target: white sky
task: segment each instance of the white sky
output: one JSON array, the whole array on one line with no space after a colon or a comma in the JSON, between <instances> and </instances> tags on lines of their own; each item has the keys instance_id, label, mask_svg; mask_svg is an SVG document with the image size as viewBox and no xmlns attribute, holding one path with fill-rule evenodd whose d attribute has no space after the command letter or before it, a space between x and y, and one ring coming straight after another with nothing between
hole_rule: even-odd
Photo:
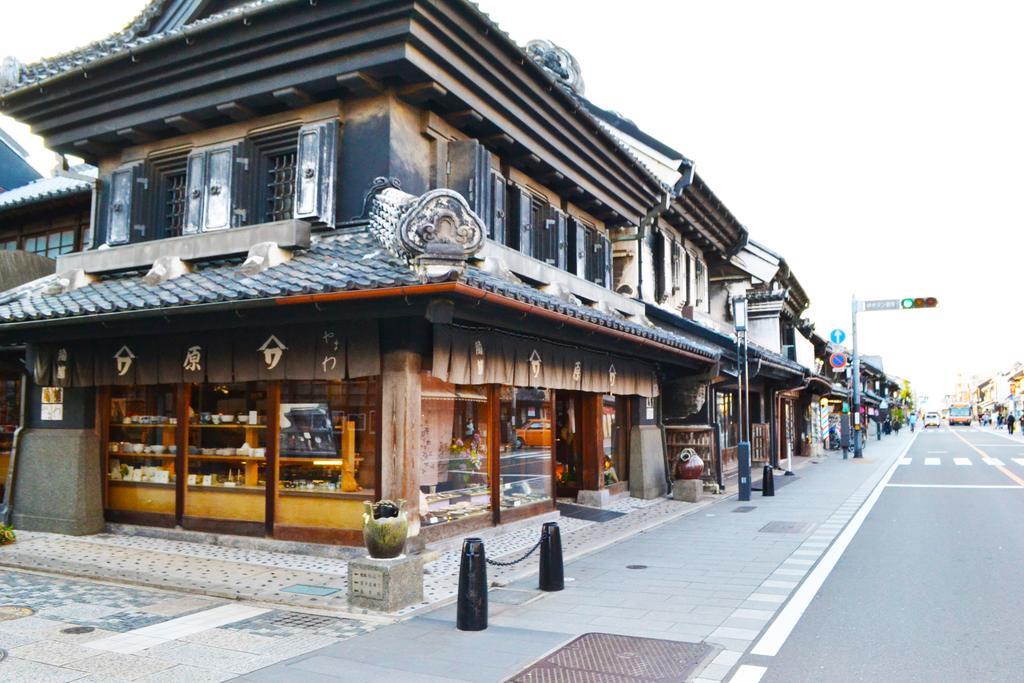
<instances>
[{"instance_id":1,"label":"white sky","mask_svg":"<svg viewBox=\"0 0 1024 683\"><path fill-rule=\"evenodd\" d=\"M785 256L812 299L810 315L824 335L836 325L849 331L850 298L939 297L940 310L861 315L862 352L884 354L886 370L910 379L937 404L953 384L957 371L991 373L1024 356L1018 340L1024 330L1024 283L1015 276L1024 241L1017 199L1024 177L1024 103L1018 66L1024 62L1024 6L987 0L964 3L867 0L858 4L751 0L633 0L628 4L572 0L480 0L481 7L521 44L532 38L548 38L570 50L581 64L589 99L633 119L641 128L683 152L754 237ZM25 61L71 49L121 28L145 5L144 0L104 0L101 6L76 0L38 0L32 3L5 3L0 30L0 55L13 54ZM29 147L25 131L0 117L0 124ZM35 157L41 169L50 168L50 158Z\"/></svg>"}]
</instances>

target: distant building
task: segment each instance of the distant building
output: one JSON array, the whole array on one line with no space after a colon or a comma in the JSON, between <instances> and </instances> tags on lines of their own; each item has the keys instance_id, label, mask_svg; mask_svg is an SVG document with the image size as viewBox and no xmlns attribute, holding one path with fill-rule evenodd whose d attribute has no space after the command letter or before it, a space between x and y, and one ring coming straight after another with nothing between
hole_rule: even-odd
<instances>
[{"instance_id":1,"label":"distant building","mask_svg":"<svg viewBox=\"0 0 1024 683\"><path fill-rule=\"evenodd\" d=\"M8 134L0 128L0 192L20 187L41 177L39 173L27 162L28 153Z\"/></svg>"}]
</instances>

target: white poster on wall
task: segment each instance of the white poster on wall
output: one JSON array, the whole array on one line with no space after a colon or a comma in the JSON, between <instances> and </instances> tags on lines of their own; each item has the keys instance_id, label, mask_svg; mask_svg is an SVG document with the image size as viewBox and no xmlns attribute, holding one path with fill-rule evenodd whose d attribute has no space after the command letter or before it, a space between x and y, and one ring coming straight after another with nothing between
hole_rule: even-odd
<instances>
[{"instance_id":1,"label":"white poster on wall","mask_svg":"<svg viewBox=\"0 0 1024 683\"><path fill-rule=\"evenodd\" d=\"M63 388L57 387L43 387L41 394L40 419L43 421L59 421L63 420Z\"/></svg>"}]
</instances>

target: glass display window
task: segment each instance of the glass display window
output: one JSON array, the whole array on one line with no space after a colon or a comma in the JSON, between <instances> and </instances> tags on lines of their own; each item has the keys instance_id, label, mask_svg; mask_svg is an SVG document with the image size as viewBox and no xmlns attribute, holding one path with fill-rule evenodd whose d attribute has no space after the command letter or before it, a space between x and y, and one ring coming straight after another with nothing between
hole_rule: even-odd
<instances>
[{"instance_id":1,"label":"glass display window","mask_svg":"<svg viewBox=\"0 0 1024 683\"><path fill-rule=\"evenodd\" d=\"M268 456L267 447L268 391L265 382L192 385L188 411L187 486L184 515L195 517L263 522L266 516L265 495Z\"/></svg>"},{"instance_id":2,"label":"glass display window","mask_svg":"<svg viewBox=\"0 0 1024 683\"><path fill-rule=\"evenodd\" d=\"M499 394L500 454L500 503L502 511L551 500L552 492L552 424L550 391L545 389L500 387Z\"/></svg>"},{"instance_id":3,"label":"glass display window","mask_svg":"<svg viewBox=\"0 0 1024 683\"><path fill-rule=\"evenodd\" d=\"M630 398L621 396L604 395L602 399L600 412L602 445L602 473L604 486L608 487L627 481L629 473L629 440L628 435Z\"/></svg>"},{"instance_id":4,"label":"glass display window","mask_svg":"<svg viewBox=\"0 0 1024 683\"><path fill-rule=\"evenodd\" d=\"M486 387L449 384L424 373L421 383L421 435L419 468L421 524L428 526L489 515L491 511L490 461L488 454L489 401Z\"/></svg>"},{"instance_id":5,"label":"glass display window","mask_svg":"<svg viewBox=\"0 0 1024 683\"><path fill-rule=\"evenodd\" d=\"M364 500L371 500L376 496L378 425L380 383L378 377L340 382L282 382L278 419L278 495L275 523L281 525L351 529L361 529Z\"/></svg>"},{"instance_id":6,"label":"glass display window","mask_svg":"<svg viewBox=\"0 0 1024 683\"><path fill-rule=\"evenodd\" d=\"M3 497L10 460L14 434L20 423L21 380L13 377L12 379L0 379L0 500Z\"/></svg>"},{"instance_id":7,"label":"glass display window","mask_svg":"<svg viewBox=\"0 0 1024 683\"><path fill-rule=\"evenodd\" d=\"M174 386L144 386L140 387L112 387L110 396L106 447L107 507L110 509L174 515L175 511L176 460L177 456L176 437L177 424Z\"/></svg>"}]
</instances>

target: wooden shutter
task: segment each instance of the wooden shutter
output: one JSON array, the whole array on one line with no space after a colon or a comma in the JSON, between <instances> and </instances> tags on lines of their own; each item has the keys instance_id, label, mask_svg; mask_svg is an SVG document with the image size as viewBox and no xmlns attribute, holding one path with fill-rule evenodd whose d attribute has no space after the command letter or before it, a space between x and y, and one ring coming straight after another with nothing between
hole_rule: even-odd
<instances>
[{"instance_id":1,"label":"wooden shutter","mask_svg":"<svg viewBox=\"0 0 1024 683\"><path fill-rule=\"evenodd\" d=\"M333 120L304 126L299 130L298 141L294 216L299 219L310 220L316 223L333 226L335 221L338 139L339 126L338 121Z\"/></svg>"},{"instance_id":2,"label":"wooden shutter","mask_svg":"<svg viewBox=\"0 0 1024 683\"><path fill-rule=\"evenodd\" d=\"M681 287L680 264L682 250L678 241L673 240L671 244L671 291L673 296L680 291Z\"/></svg>"},{"instance_id":3,"label":"wooden shutter","mask_svg":"<svg viewBox=\"0 0 1024 683\"><path fill-rule=\"evenodd\" d=\"M516 186L518 215L516 215L518 235L518 248L521 253L529 255L533 255L532 226L532 195L523 188Z\"/></svg>"},{"instance_id":4,"label":"wooden shutter","mask_svg":"<svg viewBox=\"0 0 1024 683\"><path fill-rule=\"evenodd\" d=\"M506 182L504 177L492 168L489 179L491 186L491 210L488 228L490 237L500 243L505 243L506 223Z\"/></svg>"},{"instance_id":5,"label":"wooden shutter","mask_svg":"<svg viewBox=\"0 0 1024 683\"><path fill-rule=\"evenodd\" d=\"M587 256L588 252L587 237L587 226L574 218L570 218L569 230L574 238L574 256L575 274L582 278L587 278Z\"/></svg>"},{"instance_id":6,"label":"wooden shutter","mask_svg":"<svg viewBox=\"0 0 1024 683\"><path fill-rule=\"evenodd\" d=\"M667 301L671 296L673 291L672 272L672 253L673 243L670 235L667 229L662 228L659 232L658 238L661 245L660 254L661 258L657 263L656 267L661 270L662 286L661 302Z\"/></svg>"},{"instance_id":7,"label":"wooden shutter","mask_svg":"<svg viewBox=\"0 0 1024 683\"><path fill-rule=\"evenodd\" d=\"M652 264L654 273L655 285L655 301L659 303L663 302L666 297L667 285L665 275L665 271L662 265L666 259L665 250L665 243L662 232L659 230L653 233L652 248Z\"/></svg>"},{"instance_id":8,"label":"wooden shutter","mask_svg":"<svg viewBox=\"0 0 1024 683\"><path fill-rule=\"evenodd\" d=\"M188 157L186 171L186 188L187 193L185 215L182 230L183 234L194 234L201 231L203 224L203 215L206 181L206 151L194 151Z\"/></svg>"},{"instance_id":9,"label":"wooden shutter","mask_svg":"<svg viewBox=\"0 0 1024 683\"><path fill-rule=\"evenodd\" d=\"M204 208L202 226L204 232L230 228L232 224L232 199L231 194L233 186L234 160L234 147L229 146L208 150L206 154L206 184L204 190Z\"/></svg>"},{"instance_id":10,"label":"wooden shutter","mask_svg":"<svg viewBox=\"0 0 1024 683\"><path fill-rule=\"evenodd\" d=\"M567 215L559 210L555 209L554 212L556 237L555 244L555 263L557 267L563 270L567 270L568 252Z\"/></svg>"},{"instance_id":11,"label":"wooden shutter","mask_svg":"<svg viewBox=\"0 0 1024 683\"><path fill-rule=\"evenodd\" d=\"M235 144L232 149L233 155L233 163L231 187L231 227L237 227L249 224L252 199L253 182L252 177L255 172L255 158L252 143L246 139Z\"/></svg>"},{"instance_id":12,"label":"wooden shutter","mask_svg":"<svg viewBox=\"0 0 1024 683\"><path fill-rule=\"evenodd\" d=\"M463 195L471 208L480 217L488 216L490 188L490 180L489 176L490 166L489 152L479 141L471 139L448 142L448 173L447 186Z\"/></svg>"},{"instance_id":13,"label":"wooden shutter","mask_svg":"<svg viewBox=\"0 0 1024 683\"><path fill-rule=\"evenodd\" d=\"M601 265L602 283L604 287L611 289L613 285L612 276L612 264L613 256L611 242L608 236L603 233L599 235L599 240L602 250L602 258Z\"/></svg>"},{"instance_id":14,"label":"wooden shutter","mask_svg":"<svg viewBox=\"0 0 1024 683\"><path fill-rule=\"evenodd\" d=\"M107 221L108 225L106 244L117 245L129 243L135 233L141 233L144 237L146 228L142 220L144 205L143 193L149 184L143 173L143 162L137 162L120 167L114 171L110 180L110 190L108 196Z\"/></svg>"},{"instance_id":15,"label":"wooden shutter","mask_svg":"<svg viewBox=\"0 0 1024 683\"><path fill-rule=\"evenodd\" d=\"M551 265L558 265L558 243L557 210L545 203L540 209L540 234L535 235L535 257Z\"/></svg>"}]
</instances>

